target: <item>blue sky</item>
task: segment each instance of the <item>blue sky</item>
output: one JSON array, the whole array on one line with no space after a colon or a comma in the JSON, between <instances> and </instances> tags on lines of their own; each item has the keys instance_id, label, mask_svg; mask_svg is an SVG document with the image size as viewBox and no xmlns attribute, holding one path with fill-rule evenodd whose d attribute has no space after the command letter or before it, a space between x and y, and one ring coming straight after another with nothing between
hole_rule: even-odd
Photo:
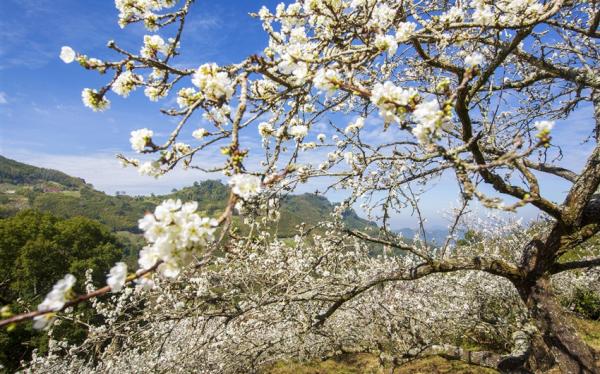
<instances>
[{"instance_id":1,"label":"blue sky","mask_svg":"<svg viewBox=\"0 0 600 374\"><path fill-rule=\"evenodd\" d=\"M180 170L158 180L139 176L134 169L120 169L114 154L129 151L129 132L144 127L166 132L172 124L159 113L160 104L150 104L138 90L127 101L111 95L112 106L108 112L95 113L82 106L80 92L85 87L96 88L106 83L108 78L85 70L75 64L65 65L58 57L61 46L68 45L89 56L102 58L114 56L105 46L107 41L112 39L127 49L138 50L144 34L149 34L140 25L134 25L122 30L117 26L117 12L111 0L1 0L0 12L5 15L0 22L0 154L30 164L58 169L86 179L99 189L111 193L122 191L132 194L162 193L188 185L207 176ZM182 41L183 55L178 62L188 66L195 66L205 62L230 63L262 50L267 42L260 22L247 16L249 12L256 11L264 4L273 10L277 2L240 0L208 1L199 0L195 4ZM588 136L592 121L591 108L582 108L567 122L559 122L553 134L555 141L567 151L562 165L578 170L582 165L592 145L581 143ZM448 174L437 188L423 199L423 208L433 225L444 225L443 210L456 200L456 189ZM569 185L557 179L544 179L542 188L559 201ZM408 214L393 219L397 227L414 226L415 219ZM532 209L525 209L519 214L530 218L537 213Z\"/></svg>"},{"instance_id":2,"label":"blue sky","mask_svg":"<svg viewBox=\"0 0 600 374\"><path fill-rule=\"evenodd\" d=\"M113 170L116 163L114 154L129 151L129 134L131 130L143 127L152 128L156 131L171 125L158 111L161 105L151 105L139 91L126 100L111 95L112 109L103 113L95 113L82 106L80 92L85 87L96 88L106 83L107 77L81 69L77 64L65 65L58 57L61 46L68 45L90 57L109 58L114 55L105 47L107 41L113 39L123 47L138 50L144 34L150 33L137 24L122 30L117 25L117 12L112 1L82 0L3 0L0 4L0 12L11 15L0 20L0 151L3 155L33 164L54 167L85 178L101 189L111 193L117 190L124 190L134 194L168 192L171 188L188 185L198 177L189 173L179 173L157 181L139 177L134 170ZM192 66L206 62L228 63L241 60L249 54L260 51L267 42L260 23L248 16L249 12L259 10L261 2L237 0L224 2L198 1L188 21L182 47L186 52L178 62ZM106 178L115 173L119 178Z\"/></svg>"}]
</instances>

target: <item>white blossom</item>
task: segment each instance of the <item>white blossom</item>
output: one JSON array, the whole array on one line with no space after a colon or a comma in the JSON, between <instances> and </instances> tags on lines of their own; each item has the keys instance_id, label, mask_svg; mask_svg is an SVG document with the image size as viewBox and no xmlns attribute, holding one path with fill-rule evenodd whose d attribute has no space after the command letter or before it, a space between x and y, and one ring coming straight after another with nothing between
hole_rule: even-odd
<instances>
[{"instance_id":1,"label":"white blossom","mask_svg":"<svg viewBox=\"0 0 600 374\"><path fill-rule=\"evenodd\" d=\"M327 94L332 94L339 88L339 84L342 82L341 77L339 73L336 69L327 68L323 68L318 71L313 81L316 88L323 91L327 92Z\"/></svg>"},{"instance_id":2,"label":"white blossom","mask_svg":"<svg viewBox=\"0 0 600 374\"><path fill-rule=\"evenodd\" d=\"M397 30L395 36L396 40L398 43L402 43L408 41L414 34L417 26L415 23L411 22L403 22L398 25Z\"/></svg>"},{"instance_id":3,"label":"white blossom","mask_svg":"<svg viewBox=\"0 0 600 374\"><path fill-rule=\"evenodd\" d=\"M186 108L194 104L196 100L200 99L199 98L199 95L195 89L191 87L186 87L188 88L183 88L179 90L177 99L176 100L180 108Z\"/></svg>"},{"instance_id":4,"label":"white blossom","mask_svg":"<svg viewBox=\"0 0 600 374\"><path fill-rule=\"evenodd\" d=\"M68 295L77 280L72 274L67 274L53 286L52 290L47 295L41 304L38 305L38 311L44 312L53 311L60 311L68 300ZM49 313L34 317L34 323L33 327L36 329L43 329L54 319L54 315L50 313Z\"/></svg>"},{"instance_id":5,"label":"white blossom","mask_svg":"<svg viewBox=\"0 0 600 374\"><path fill-rule=\"evenodd\" d=\"M274 129L271 123L265 122L261 122L258 126L258 131L261 136L261 137L265 138L273 134L274 130Z\"/></svg>"},{"instance_id":6,"label":"white blossom","mask_svg":"<svg viewBox=\"0 0 600 374\"><path fill-rule=\"evenodd\" d=\"M348 151L343 154L344 159L347 164L352 165L355 161L355 157L353 153L353 152Z\"/></svg>"},{"instance_id":7,"label":"white blossom","mask_svg":"<svg viewBox=\"0 0 600 374\"><path fill-rule=\"evenodd\" d=\"M148 85L144 90L144 94L152 101L157 101L162 98L166 96L168 94L168 90L165 86L160 86Z\"/></svg>"},{"instance_id":8,"label":"white blossom","mask_svg":"<svg viewBox=\"0 0 600 374\"><path fill-rule=\"evenodd\" d=\"M138 171L140 175L152 176L153 177L157 178L161 176L162 174L159 163L155 162L148 161L143 163L138 167Z\"/></svg>"},{"instance_id":9,"label":"white blossom","mask_svg":"<svg viewBox=\"0 0 600 374\"><path fill-rule=\"evenodd\" d=\"M100 95L97 90L86 88L82 92L82 100L85 106L90 108L94 111L104 111L110 107L110 102L104 95Z\"/></svg>"},{"instance_id":10,"label":"white blossom","mask_svg":"<svg viewBox=\"0 0 600 374\"><path fill-rule=\"evenodd\" d=\"M120 96L127 97L131 91L137 88L137 86L144 82L141 76L134 74L130 71L126 71L121 73L115 81L111 86L112 90Z\"/></svg>"},{"instance_id":11,"label":"white blossom","mask_svg":"<svg viewBox=\"0 0 600 374\"><path fill-rule=\"evenodd\" d=\"M214 219L199 216L197 212L197 202L183 203L179 200L169 200L165 201L156 207L154 214L148 214L139 221L139 226L144 232L144 236L149 244L141 250L138 262L141 269L147 269L162 261L157 270L166 278L174 278L179 275L183 267L187 266L193 259L193 255L199 251L209 241L213 240L213 236L217 223Z\"/></svg>"},{"instance_id":12,"label":"white blossom","mask_svg":"<svg viewBox=\"0 0 600 374\"><path fill-rule=\"evenodd\" d=\"M546 134L550 133L554 126L554 121L550 121L545 120L541 121L537 121L534 123L534 127L541 133Z\"/></svg>"},{"instance_id":13,"label":"white blossom","mask_svg":"<svg viewBox=\"0 0 600 374\"><path fill-rule=\"evenodd\" d=\"M390 35L381 35L381 34L376 36L374 44L379 50L387 52L387 54L391 56L395 54L398 48L398 44L396 38Z\"/></svg>"},{"instance_id":14,"label":"white blossom","mask_svg":"<svg viewBox=\"0 0 600 374\"><path fill-rule=\"evenodd\" d=\"M192 134L193 137L198 140L202 140L208 133L208 131L204 128L199 128L195 130L194 130Z\"/></svg>"},{"instance_id":15,"label":"white blossom","mask_svg":"<svg viewBox=\"0 0 600 374\"><path fill-rule=\"evenodd\" d=\"M122 262L118 262L111 268L109 274L107 278L107 284L113 292L119 292L124 285L127 277L127 265Z\"/></svg>"},{"instance_id":16,"label":"white blossom","mask_svg":"<svg viewBox=\"0 0 600 374\"><path fill-rule=\"evenodd\" d=\"M417 122L417 124L412 131L413 135L418 138L421 143L427 143L430 137L441 124L443 114L436 100L432 100L424 102L418 104L413 112L413 116Z\"/></svg>"},{"instance_id":17,"label":"white blossom","mask_svg":"<svg viewBox=\"0 0 600 374\"><path fill-rule=\"evenodd\" d=\"M222 125L228 122L228 117L231 112L230 105L225 104L217 108L213 107L207 112L203 113L203 118L209 121L215 122L217 124Z\"/></svg>"},{"instance_id":18,"label":"white blossom","mask_svg":"<svg viewBox=\"0 0 600 374\"><path fill-rule=\"evenodd\" d=\"M60 58L64 63L68 64L72 63L75 59L76 58L76 54L74 50L71 47L67 46L62 46L60 54Z\"/></svg>"},{"instance_id":19,"label":"white blossom","mask_svg":"<svg viewBox=\"0 0 600 374\"><path fill-rule=\"evenodd\" d=\"M295 126L290 126L288 130L289 135L297 139L301 139L305 137L307 135L308 131L308 127L304 125L293 125Z\"/></svg>"},{"instance_id":20,"label":"white blossom","mask_svg":"<svg viewBox=\"0 0 600 374\"><path fill-rule=\"evenodd\" d=\"M364 127L365 119L364 117L358 117L355 122L352 123L347 126L345 130L344 129L345 134L350 134L358 132L358 131Z\"/></svg>"},{"instance_id":21,"label":"white blossom","mask_svg":"<svg viewBox=\"0 0 600 374\"><path fill-rule=\"evenodd\" d=\"M474 22L483 25L492 25L495 21L495 16L490 5L485 4L482 0L473 0L471 5L475 7L475 11L473 13L472 17Z\"/></svg>"},{"instance_id":22,"label":"white blossom","mask_svg":"<svg viewBox=\"0 0 600 374\"><path fill-rule=\"evenodd\" d=\"M447 12L443 14L440 18L442 22L458 22L464 19L465 15L463 9L457 6L452 6Z\"/></svg>"},{"instance_id":23,"label":"white blossom","mask_svg":"<svg viewBox=\"0 0 600 374\"><path fill-rule=\"evenodd\" d=\"M140 52L141 55L146 58L156 58L159 52L164 55L167 55L169 47L165 42L163 38L159 35L144 35L144 44Z\"/></svg>"},{"instance_id":24,"label":"white blossom","mask_svg":"<svg viewBox=\"0 0 600 374\"><path fill-rule=\"evenodd\" d=\"M405 89L395 86L391 81L386 81L384 84L378 83L374 86L371 96L371 102L378 107L380 111L380 115L384 118L385 122L399 122L402 117L402 108L410 104L413 99L419 95L413 88Z\"/></svg>"},{"instance_id":25,"label":"white blossom","mask_svg":"<svg viewBox=\"0 0 600 374\"><path fill-rule=\"evenodd\" d=\"M130 141L133 150L139 153L145 149L147 145L151 144L154 133L153 131L146 128L135 130L131 132Z\"/></svg>"},{"instance_id":26,"label":"white blossom","mask_svg":"<svg viewBox=\"0 0 600 374\"><path fill-rule=\"evenodd\" d=\"M262 190L262 183L260 178L256 176L248 174L236 174L230 178L228 183L232 188L232 192L243 199L247 200L259 194Z\"/></svg>"},{"instance_id":27,"label":"white blossom","mask_svg":"<svg viewBox=\"0 0 600 374\"><path fill-rule=\"evenodd\" d=\"M229 100L234 92L233 84L227 73L223 71L219 71L217 64L211 63L213 64L205 64L199 67L194 74L191 82L200 89L204 96L214 101L218 101L222 98Z\"/></svg>"},{"instance_id":28,"label":"white blossom","mask_svg":"<svg viewBox=\"0 0 600 374\"><path fill-rule=\"evenodd\" d=\"M480 65L483 61L484 57L481 53L476 52L471 54L469 54L466 58L465 56L464 62L466 66L471 67Z\"/></svg>"}]
</instances>

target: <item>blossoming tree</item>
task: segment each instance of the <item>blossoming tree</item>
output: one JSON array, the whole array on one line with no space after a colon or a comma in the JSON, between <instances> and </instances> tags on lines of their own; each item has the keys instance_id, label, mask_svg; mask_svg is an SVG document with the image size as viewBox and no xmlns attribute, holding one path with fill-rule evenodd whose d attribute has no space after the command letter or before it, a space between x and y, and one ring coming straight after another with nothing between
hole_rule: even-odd
<instances>
[{"instance_id":1,"label":"blossoming tree","mask_svg":"<svg viewBox=\"0 0 600 374\"><path fill-rule=\"evenodd\" d=\"M67 306L122 287L133 279L151 288L151 272L173 279L214 260L217 247L241 256L258 237L254 230L246 239L230 234L232 214L237 210L256 231L277 214L277 197L301 184L323 179L329 187L345 191L349 197L337 208L338 213L359 203L381 229L367 232L338 227L328 233L339 235L338 246L343 248L342 238L360 243L372 243L405 252L405 260L377 263L351 287L344 287L322 299L316 320L321 324L348 310L344 306L380 285L413 280L424 282L437 273L482 272L509 282L532 324L530 346L495 362L502 370L545 369L557 364L564 372L597 373L592 350L574 333L555 298L551 278L559 273L600 265L598 256L567 262L560 260L600 231L600 201L595 194L600 184L600 96L598 30L600 10L595 2L517 0L456 2L369 0L299 0L270 10L264 7L256 14L270 40L263 52L225 66L209 63L187 67L176 64L193 0L116 0L121 27L141 21L152 34L144 37L141 51L127 51L111 40L107 45L119 57L110 61L97 60L64 47L60 58L109 76L106 86L82 91L83 104L96 111L108 110L112 93L125 97L139 87L152 102L174 95L179 106L163 109L164 114L179 120L169 136L161 142L149 128L131 132L131 147L146 159L118 156L124 165L137 168L141 174L158 177L179 166L205 172L221 172L230 177L231 193L227 207L219 217L200 217L195 204L169 200L139 222L149 244L140 254L140 270L128 276L123 263L112 269L107 287L80 296L64 297L71 279L65 277L36 312L8 318L3 325L35 317L38 327ZM455 177L461 205L453 211L453 232L471 204L511 213L524 206L532 206L547 216L547 227L509 251L469 251L453 245L453 237L434 248L424 239L409 243L390 230L389 221L393 213L412 210L423 224L419 200L426 186L431 186L442 174ZM560 163L561 149L555 146L551 135L555 120L568 120L575 109L592 111L594 120L587 124L593 147L580 171ZM560 203L544 195L544 182L558 177L571 185ZM224 159L209 166L196 162L197 156L215 149L220 149ZM260 135L262 151L242 142L245 134ZM188 130L197 142L188 145L179 140ZM191 128L200 116L210 125ZM156 33L162 29L173 34L166 40Z\"/></svg>"}]
</instances>

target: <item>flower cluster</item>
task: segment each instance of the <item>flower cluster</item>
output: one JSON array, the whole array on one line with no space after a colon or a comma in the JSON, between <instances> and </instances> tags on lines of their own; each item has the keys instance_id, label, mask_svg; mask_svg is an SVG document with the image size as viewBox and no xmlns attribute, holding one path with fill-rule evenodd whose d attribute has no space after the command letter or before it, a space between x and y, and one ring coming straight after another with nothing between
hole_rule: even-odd
<instances>
[{"instance_id":1,"label":"flower cluster","mask_svg":"<svg viewBox=\"0 0 600 374\"><path fill-rule=\"evenodd\" d=\"M533 126L537 129L540 134L548 134L553 129L554 125L554 121L549 121L546 120L542 121L536 121Z\"/></svg>"},{"instance_id":2,"label":"flower cluster","mask_svg":"<svg viewBox=\"0 0 600 374\"><path fill-rule=\"evenodd\" d=\"M183 88L178 92L177 103L180 108L186 108L194 104L197 100L201 99L201 95L195 89L191 87Z\"/></svg>"},{"instance_id":3,"label":"flower cluster","mask_svg":"<svg viewBox=\"0 0 600 374\"><path fill-rule=\"evenodd\" d=\"M168 89L168 88L162 85L147 85L145 89L144 90L144 94L148 97L150 101L157 101L162 98L168 95L169 90Z\"/></svg>"},{"instance_id":4,"label":"flower cluster","mask_svg":"<svg viewBox=\"0 0 600 374\"><path fill-rule=\"evenodd\" d=\"M337 70L333 69L320 69L315 76L313 81L316 88L324 91L328 93L328 94L332 94L338 89L341 82L341 77Z\"/></svg>"},{"instance_id":5,"label":"flower cluster","mask_svg":"<svg viewBox=\"0 0 600 374\"><path fill-rule=\"evenodd\" d=\"M202 140L208 133L208 131L204 128L198 128L192 132L192 136L196 139L198 140Z\"/></svg>"},{"instance_id":6,"label":"flower cluster","mask_svg":"<svg viewBox=\"0 0 600 374\"><path fill-rule=\"evenodd\" d=\"M148 161L143 163L138 166L138 172L140 175L151 176L155 178L156 178L160 177L163 173L160 166L160 163L156 161Z\"/></svg>"},{"instance_id":7,"label":"flower cluster","mask_svg":"<svg viewBox=\"0 0 600 374\"><path fill-rule=\"evenodd\" d=\"M141 49L140 53L143 57L148 58L157 58L157 55L159 52L164 55L167 55L169 51L169 45L165 43L164 39L158 35L144 35L144 43Z\"/></svg>"},{"instance_id":8,"label":"flower cluster","mask_svg":"<svg viewBox=\"0 0 600 374\"><path fill-rule=\"evenodd\" d=\"M533 19L543 13L544 9L544 5L536 0L503 0L495 2L488 2L484 0L472 0L470 5L475 9L472 16L473 22L483 25L490 25L499 24L507 26L512 26L519 25L525 19Z\"/></svg>"},{"instance_id":9,"label":"flower cluster","mask_svg":"<svg viewBox=\"0 0 600 374\"><path fill-rule=\"evenodd\" d=\"M274 131L274 129L271 123L265 122L261 122L258 126L258 131L261 136L261 137L265 138L271 135Z\"/></svg>"},{"instance_id":10,"label":"flower cluster","mask_svg":"<svg viewBox=\"0 0 600 374\"><path fill-rule=\"evenodd\" d=\"M436 131L442 124L445 118L445 114L441 109L436 99L420 103L414 109L413 116L418 124L412 130L413 135L422 143L428 143L431 136L435 135Z\"/></svg>"},{"instance_id":11,"label":"flower cluster","mask_svg":"<svg viewBox=\"0 0 600 374\"><path fill-rule=\"evenodd\" d=\"M217 225L217 220L201 216L196 212L198 204L194 202L183 203L179 200L166 200L155 208L154 214L148 214L139 221L139 228L144 231L144 236L149 244L140 252L139 263L141 269L148 269L160 261L161 263L157 270L165 277L174 278L178 276L183 267L191 263L194 259L194 255L199 254L202 247L213 240L213 235Z\"/></svg>"},{"instance_id":12,"label":"flower cluster","mask_svg":"<svg viewBox=\"0 0 600 374\"><path fill-rule=\"evenodd\" d=\"M465 61L465 66L470 67L478 66L479 65L483 62L484 56L480 53L475 52L477 53L470 54L465 58L464 63Z\"/></svg>"},{"instance_id":13,"label":"flower cluster","mask_svg":"<svg viewBox=\"0 0 600 374\"><path fill-rule=\"evenodd\" d=\"M554 126L554 121L550 121L545 120L541 121L537 121L534 123L534 127L538 130L538 134L536 136L546 146L547 146L550 140L550 133Z\"/></svg>"},{"instance_id":14,"label":"flower cluster","mask_svg":"<svg viewBox=\"0 0 600 374\"><path fill-rule=\"evenodd\" d=\"M71 47L67 46L63 46L61 49L60 56L59 56L62 61L67 64L71 63L75 60L76 56L75 52Z\"/></svg>"},{"instance_id":15,"label":"flower cluster","mask_svg":"<svg viewBox=\"0 0 600 374\"><path fill-rule=\"evenodd\" d=\"M85 106L90 108L94 111L104 111L110 107L110 101L102 94L100 94L96 89L85 88L82 92L82 100Z\"/></svg>"},{"instance_id":16,"label":"flower cluster","mask_svg":"<svg viewBox=\"0 0 600 374\"><path fill-rule=\"evenodd\" d=\"M231 113L231 108L228 104L224 104L218 107L214 107L210 108L208 112L203 113L203 118L208 121L213 122L218 126L227 123L229 116Z\"/></svg>"},{"instance_id":17,"label":"flower cluster","mask_svg":"<svg viewBox=\"0 0 600 374\"><path fill-rule=\"evenodd\" d=\"M353 134L359 132L359 130L363 128L365 123L365 118L363 117L358 117L355 121L347 126L345 130L344 129L345 134Z\"/></svg>"},{"instance_id":18,"label":"flower cluster","mask_svg":"<svg viewBox=\"0 0 600 374\"><path fill-rule=\"evenodd\" d=\"M38 305L38 310L43 312L52 311L58 311L62 309L67 301L70 292L76 281L76 279L72 274L68 274L54 285L52 289L45 298L42 303ZM49 325L54 320L55 316L51 313L47 313L34 318L34 323L33 327L36 329L42 329Z\"/></svg>"},{"instance_id":19,"label":"flower cluster","mask_svg":"<svg viewBox=\"0 0 600 374\"><path fill-rule=\"evenodd\" d=\"M159 11L163 9L172 7L176 2L176 0L115 0L115 5L119 12L119 25L123 28L128 24L140 20L144 20L144 23L148 29L155 30L157 17L154 12Z\"/></svg>"},{"instance_id":20,"label":"flower cluster","mask_svg":"<svg viewBox=\"0 0 600 374\"><path fill-rule=\"evenodd\" d=\"M107 278L107 284L113 292L117 292L121 290L124 285L127 278L127 266L124 262L119 262L111 268L109 274Z\"/></svg>"},{"instance_id":21,"label":"flower cluster","mask_svg":"<svg viewBox=\"0 0 600 374\"><path fill-rule=\"evenodd\" d=\"M380 35L382 34L376 36L374 43L375 47L381 51L385 51L388 55L392 56L397 52L398 44L395 37L391 35Z\"/></svg>"},{"instance_id":22,"label":"flower cluster","mask_svg":"<svg viewBox=\"0 0 600 374\"><path fill-rule=\"evenodd\" d=\"M305 125L291 125L288 130L288 134L296 139L300 140L305 137L308 133L308 127Z\"/></svg>"},{"instance_id":23,"label":"flower cluster","mask_svg":"<svg viewBox=\"0 0 600 374\"><path fill-rule=\"evenodd\" d=\"M373 88L371 95L371 102L379 108L380 115L381 115L386 123L396 122L400 122L406 113L406 109L409 105L413 105L414 102L419 96L417 92L414 88L403 89L405 88L395 86L392 82L386 80L385 84L377 83Z\"/></svg>"},{"instance_id":24,"label":"flower cluster","mask_svg":"<svg viewBox=\"0 0 600 374\"><path fill-rule=\"evenodd\" d=\"M256 176L248 174L237 174L232 176L228 182L232 189L232 192L241 198L247 200L259 194L262 190L262 183L260 178Z\"/></svg>"},{"instance_id":25,"label":"flower cluster","mask_svg":"<svg viewBox=\"0 0 600 374\"><path fill-rule=\"evenodd\" d=\"M146 128L135 130L131 132L130 142L133 150L139 153L143 151L146 147L148 145L152 143L152 137L155 133L153 131Z\"/></svg>"},{"instance_id":26,"label":"flower cluster","mask_svg":"<svg viewBox=\"0 0 600 374\"><path fill-rule=\"evenodd\" d=\"M446 12L442 15L440 16L440 20L444 23L459 22L465 18L465 14L462 8L461 8L457 6L453 6Z\"/></svg>"},{"instance_id":27,"label":"flower cluster","mask_svg":"<svg viewBox=\"0 0 600 374\"><path fill-rule=\"evenodd\" d=\"M415 23L411 22L401 22L397 27L396 35L395 35L397 43L402 43L408 41L414 34L416 30L417 26Z\"/></svg>"},{"instance_id":28,"label":"flower cluster","mask_svg":"<svg viewBox=\"0 0 600 374\"><path fill-rule=\"evenodd\" d=\"M222 99L229 100L232 96L234 92L233 84L227 73L223 71L219 71L219 68L216 64L213 63L209 64L205 64L199 67L193 76L192 81L193 84L198 87L204 96L209 99L216 102Z\"/></svg>"},{"instance_id":29,"label":"flower cluster","mask_svg":"<svg viewBox=\"0 0 600 374\"><path fill-rule=\"evenodd\" d=\"M124 97L128 97L130 92L134 90L143 83L143 77L139 75L135 74L130 71L125 71L119 75L111 87L114 92L119 95Z\"/></svg>"}]
</instances>

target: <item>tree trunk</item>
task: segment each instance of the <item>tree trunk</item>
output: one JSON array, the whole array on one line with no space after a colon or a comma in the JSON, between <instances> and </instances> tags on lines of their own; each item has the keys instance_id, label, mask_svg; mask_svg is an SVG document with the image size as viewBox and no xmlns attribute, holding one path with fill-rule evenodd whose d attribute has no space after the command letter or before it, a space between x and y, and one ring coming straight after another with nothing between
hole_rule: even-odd
<instances>
[{"instance_id":1,"label":"tree trunk","mask_svg":"<svg viewBox=\"0 0 600 374\"><path fill-rule=\"evenodd\" d=\"M532 371L537 372L547 371L556 364L560 369L561 373L570 374L593 374L600 373L600 368L596 365L594 353L587 344L583 342L569 322L565 313L552 293L549 278L544 276L536 280L535 284L528 287L519 287L519 292L527 307L538 331L532 340L531 355L528 361L528 365Z\"/></svg>"}]
</instances>

